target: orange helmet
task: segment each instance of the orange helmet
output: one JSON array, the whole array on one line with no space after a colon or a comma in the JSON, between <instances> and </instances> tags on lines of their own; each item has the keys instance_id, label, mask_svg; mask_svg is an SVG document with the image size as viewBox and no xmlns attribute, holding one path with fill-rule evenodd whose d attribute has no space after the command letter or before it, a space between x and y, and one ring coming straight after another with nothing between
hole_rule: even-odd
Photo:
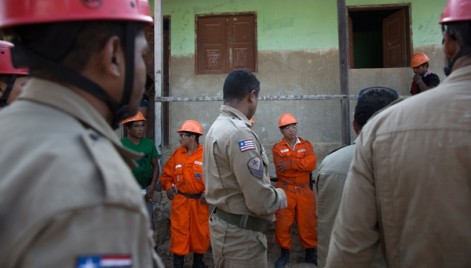
<instances>
[{"instance_id":1,"label":"orange helmet","mask_svg":"<svg viewBox=\"0 0 471 268\"><path fill-rule=\"evenodd\" d=\"M13 44L9 42L0 40L0 74L22 75L27 75L28 73L28 69L26 68L16 68L12 65L11 56L11 52L10 50L13 46Z\"/></svg>"},{"instance_id":2,"label":"orange helmet","mask_svg":"<svg viewBox=\"0 0 471 268\"><path fill-rule=\"evenodd\" d=\"M445 23L461 21L470 21L471 19L471 1L467 0L448 0L446 5L441 15L440 21L438 22L442 24Z\"/></svg>"},{"instance_id":3,"label":"orange helmet","mask_svg":"<svg viewBox=\"0 0 471 268\"><path fill-rule=\"evenodd\" d=\"M424 53L423 52L419 52L414 54L413 55L411 59L410 66L412 68L413 68L417 67L429 61L430 60L428 56Z\"/></svg>"},{"instance_id":4,"label":"orange helmet","mask_svg":"<svg viewBox=\"0 0 471 268\"><path fill-rule=\"evenodd\" d=\"M295 116L289 113L284 113L286 114L281 115L278 121L278 127L280 127L280 128L287 125L293 124L297 124L298 122L295 117Z\"/></svg>"},{"instance_id":5,"label":"orange helmet","mask_svg":"<svg viewBox=\"0 0 471 268\"><path fill-rule=\"evenodd\" d=\"M130 122L141 121L146 121L146 119L142 113L143 112L137 111L139 112L135 115L131 117L125 119L121 121L122 126L123 125Z\"/></svg>"},{"instance_id":6,"label":"orange helmet","mask_svg":"<svg viewBox=\"0 0 471 268\"><path fill-rule=\"evenodd\" d=\"M0 27L4 28L12 26L73 21L108 20L134 21L139 22L152 22L152 18L150 14L149 4L148 0L120 1L95 1L73 0L56 0L42 1L20 0L2 0L0 3Z\"/></svg>"},{"instance_id":7,"label":"orange helmet","mask_svg":"<svg viewBox=\"0 0 471 268\"><path fill-rule=\"evenodd\" d=\"M194 120L188 120L184 121L177 133L184 132L190 132L198 134L203 135L203 128L198 121Z\"/></svg>"}]
</instances>

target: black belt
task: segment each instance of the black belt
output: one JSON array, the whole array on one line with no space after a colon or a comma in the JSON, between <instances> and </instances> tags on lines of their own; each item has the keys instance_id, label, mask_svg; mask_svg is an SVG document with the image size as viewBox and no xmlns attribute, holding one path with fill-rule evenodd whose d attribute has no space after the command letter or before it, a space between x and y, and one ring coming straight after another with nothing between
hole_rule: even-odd
<instances>
[{"instance_id":1,"label":"black belt","mask_svg":"<svg viewBox=\"0 0 471 268\"><path fill-rule=\"evenodd\" d=\"M213 214L224 221L230 224L237 226L241 228L250 230L258 232L265 232L270 222L266 220L258 218L248 215L241 215L229 213L215 207Z\"/></svg>"},{"instance_id":2,"label":"black belt","mask_svg":"<svg viewBox=\"0 0 471 268\"><path fill-rule=\"evenodd\" d=\"M196 199L200 199L202 195L202 193L196 194L192 194L179 191L177 193L182 195L188 198Z\"/></svg>"}]
</instances>

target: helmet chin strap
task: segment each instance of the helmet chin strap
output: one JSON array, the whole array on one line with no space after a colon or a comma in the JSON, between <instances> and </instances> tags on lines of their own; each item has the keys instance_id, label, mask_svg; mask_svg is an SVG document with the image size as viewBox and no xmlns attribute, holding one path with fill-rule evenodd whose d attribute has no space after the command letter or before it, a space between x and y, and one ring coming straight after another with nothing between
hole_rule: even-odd
<instances>
[{"instance_id":1,"label":"helmet chin strap","mask_svg":"<svg viewBox=\"0 0 471 268\"><path fill-rule=\"evenodd\" d=\"M135 39L138 32L138 28L136 24L126 23L124 32L123 41L125 52L125 61L126 65L125 70L125 81L123 91L123 95L117 109L114 112L114 119L112 125L113 129L117 129L121 121L126 118L135 115L130 113L129 108L129 104L131 99L133 90L135 66L134 67L135 59L134 55L135 51Z\"/></svg>"},{"instance_id":2,"label":"helmet chin strap","mask_svg":"<svg viewBox=\"0 0 471 268\"><path fill-rule=\"evenodd\" d=\"M7 84L7 86L4 92L3 93L2 97L0 99L0 108L7 106L7 104L8 98L13 88L15 81L17 77L16 75L12 75L9 80Z\"/></svg>"},{"instance_id":3,"label":"helmet chin strap","mask_svg":"<svg viewBox=\"0 0 471 268\"><path fill-rule=\"evenodd\" d=\"M135 39L138 29L138 24L128 23L124 23L124 33L121 37L124 48L125 56L125 80L122 97L119 103L113 100L103 88L93 81L71 69L66 66L59 64L59 59L50 59L41 55L48 55L44 49L50 51L54 46L51 41L46 41L39 45L35 44L35 48L40 47L40 56L33 48L20 44L16 45L12 50L12 61L16 67L30 66L31 64L40 66L52 73L65 82L75 85L80 89L89 93L106 103L113 115L111 126L113 129L117 129L121 120L129 116L129 104L133 90L134 76L134 61ZM52 29L51 31L55 33L64 31L75 32L75 37L83 25L79 25L73 29L66 27L61 28L51 24ZM62 51L63 55L69 51ZM71 47L71 43L70 45L64 47Z\"/></svg>"}]
</instances>

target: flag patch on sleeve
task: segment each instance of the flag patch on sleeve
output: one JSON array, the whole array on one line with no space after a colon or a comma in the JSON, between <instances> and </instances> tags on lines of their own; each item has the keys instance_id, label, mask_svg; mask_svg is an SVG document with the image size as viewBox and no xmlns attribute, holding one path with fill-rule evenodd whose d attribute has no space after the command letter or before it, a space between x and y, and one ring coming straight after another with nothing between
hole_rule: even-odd
<instances>
[{"instance_id":1,"label":"flag patch on sleeve","mask_svg":"<svg viewBox=\"0 0 471 268\"><path fill-rule=\"evenodd\" d=\"M247 151L250 150L255 150L255 144L253 139L245 139L247 140L242 140L238 141L238 144L241 152Z\"/></svg>"},{"instance_id":2,"label":"flag patch on sleeve","mask_svg":"<svg viewBox=\"0 0 471 268\"><path fill-rule=\"evenodd\" d=\"M89 255L87 256L81 256L77 257L76 268L115 268L119 267L120 268L132 268L132 259L130 255Z\"/></svg>"}]
</instances>

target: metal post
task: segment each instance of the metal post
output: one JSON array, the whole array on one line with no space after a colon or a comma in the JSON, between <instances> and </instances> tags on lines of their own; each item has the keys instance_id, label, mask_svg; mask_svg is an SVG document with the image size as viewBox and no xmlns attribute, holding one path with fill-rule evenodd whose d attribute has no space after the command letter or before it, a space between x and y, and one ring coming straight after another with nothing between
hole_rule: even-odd
<instances>
[{"instance_id":1,"label":"metal post","mask_svg":"<svg viewBox=\"0 0 471 268\"><path fill-rule=\"evenodd\" d=\"M338 27L339 53L339 62L340 84L341 90L340 94L345 95L349 95L349 88L348 65L348 34L347 15L347 11L346 7L345 0L338 0L337 3ZM343 145L347 145L351 144L350 125L350 107L348 97L340 100L341 108L341 120L342 142Z\"/></svg>"},{"instance_id":2,"label":"metal post","mask_svg":"<svg viewBox=\"0 0 471 268\"><path fill-rule=\"evenodd\" d=\"M154 5L154 71L155 95L154 99L155 131L155 135L154 139L156 144L159 145L162 143L162 115L161 102L157 99L162 96L163 88L163 27L162 4L162 0L155 0Z\"/></svg>"}]
</instances>

